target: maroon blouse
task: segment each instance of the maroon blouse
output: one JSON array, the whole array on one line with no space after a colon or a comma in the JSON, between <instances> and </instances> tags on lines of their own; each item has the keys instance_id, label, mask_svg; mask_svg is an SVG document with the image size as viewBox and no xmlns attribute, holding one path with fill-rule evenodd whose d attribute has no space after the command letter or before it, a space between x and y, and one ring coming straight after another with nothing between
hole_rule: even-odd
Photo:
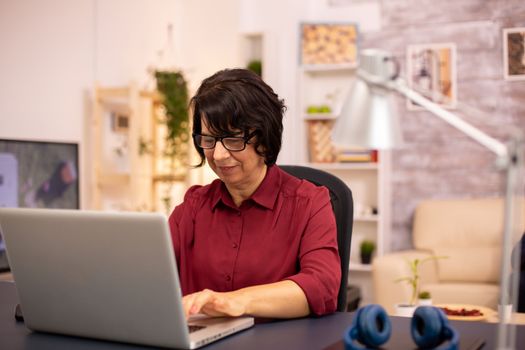
<instances>
[{"instance_id":1,"label":"maroon blouse","mask_svg":"<svg viewBox=\"0 0 525 350\"><path fill-rule=\"evenodd\" d=\"M205 186L193 186L187 192L183 203L174 209L169 221L182 289L184 295L207 288L216 291L230 291L249 286L271 283L283 280L292 280L300 286L306 295L311 310L314 314L321 315L335 311L341 274L336 235L336 225L327 189L296 178L286 173L276 166L270 166L265 178L254 194L237 208L222 181L216 180Z\"/></svg>"}]
</instances>

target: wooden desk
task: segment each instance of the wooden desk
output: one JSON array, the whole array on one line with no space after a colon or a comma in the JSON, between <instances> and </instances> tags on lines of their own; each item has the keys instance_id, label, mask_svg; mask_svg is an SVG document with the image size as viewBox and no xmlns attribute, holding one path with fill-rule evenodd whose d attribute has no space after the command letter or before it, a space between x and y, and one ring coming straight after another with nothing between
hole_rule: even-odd
<instances>
[{"instance_id":1,"label":"wooden desk","mask_svg":"<svg viewBox=\"0 0 525 350\"><path fill-rule=\"evenodd\" d=\"M516 324L519 325L525 325L525 313L513 313L511 317L510 323ZM499 321L499 319L497 315L495 315L493 316L488 318L487 322L494 323L498 323Z\"/></svg>"},{"instance_id":2,"label":"wooden desk","mask_svg":"<svg viewBox=\"0 0 525 350\"><path fill-rule=\"evenodd\" d=\"M238 349L248 349L252 350L265 349L277 350L282 349L328 349L332 350L343 349L342 335L352 322L353 313L336 313L325 317L315 318L308 318L259 324L249 329L206 346L205 350ZM14 308L18 300L14 283L0 282L0 349L21 350L51 349L56 350L68 349L83 350L151 350L151 347L147 347L50 334L31 332L21 323L14 321ZM471 345L481 338L485 342L485 350L494 349L497 329L495 324L486 322L475 322L455 321L451 324L460 332L460 350L471 350ZM410 318L391 317L393 331L391 339L383 348L388 349L400 349L405 350L414 348L410 335ZM517 326L518 344L516 349L525 349L525 326Z\"/></svg>"}]
</instances>

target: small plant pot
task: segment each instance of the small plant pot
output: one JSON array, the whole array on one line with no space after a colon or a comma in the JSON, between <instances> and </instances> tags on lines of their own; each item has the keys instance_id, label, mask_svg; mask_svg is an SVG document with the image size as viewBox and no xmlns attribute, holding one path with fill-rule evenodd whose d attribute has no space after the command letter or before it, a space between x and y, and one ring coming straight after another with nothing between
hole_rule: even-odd
<instances>
[{"instance_id":1,"label":"small plant pot","mask_svg":"<svg viewBox=\"0 0 525 350\"><path fill-rule=\"evenodd\" d=\"M360 255L361 263L364 264L370 264L372 259L372 254L368 254L362 253Z\"/></svg>"},{"instance_id":2,"label":"small plant pot","mask_svg":"<svg viewBox=\"0 0 525 350\"><path fill-rule=\"evenodd\" d=\"M418 299L418 305L421 306L432 306L433 302L432 304L432 299L430 298L428 299Z\"/></svg>"},{"instance_id":3,"label":"small plant pot","mask_svg":"<svg viewBox=\"0 0 525 350\"><path fill-rule=\"evenodd\" d=\"M414 305L401 303L395 305L395 314L396 316L407 317L412 317L416 308L417 308L417 305Z\"/></svg>"}]
</instances>

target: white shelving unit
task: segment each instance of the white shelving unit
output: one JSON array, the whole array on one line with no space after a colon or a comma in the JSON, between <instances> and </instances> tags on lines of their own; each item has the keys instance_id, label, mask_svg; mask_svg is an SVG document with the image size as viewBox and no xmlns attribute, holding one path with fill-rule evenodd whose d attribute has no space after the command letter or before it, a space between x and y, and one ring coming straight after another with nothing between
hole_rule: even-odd
<instances>
[{"instance_id":1,"label":"white shelving unit","mask_svg":"<svg viewBox=\"0 0 525 350\"><path fill-rule=\"evenodd\" d=\"M373 301L371 274L371 264L361 264L359 248L361 242L365 239L376 241L376 249L375 256L382 255L389 250L389 243L391 221L390 178L390 153L385 151L379 151L377 162L362 162L349 163L327 162L311 162L312 154L305 161L305 165L327 171L335 175L344 181L352 191L354 202L354 217L352 243L349 270L349 284L361 287L362 302L366 304ZM355 79L355 65L338 65L306 66L298 68L298 109L305 124L314 121L325 121L329 123L337 118L340 112L343 102ZM308 106L328 105L332 110L328 113L307 113ZM305 147L311 149L309 142L313 142L307 129L304 143ZM305 129L309 128L306 124Z\"/></svg>"},{"instance_id":2,"label":"white shelving unit","mask_svg":"<svg viewBox=\"0 0 525 350\"><path fill-rule=\"evenodd\" d=\"M185 168L178 172L172 171L167 165L170 159L163 156L165 128L160 122L160 97L157 91L140 91L134 83L128 86L116 87L96 87L94 91L93 106L93 113L89 116L91 148L90 156L92 164L89 209L120 211L162 211L169 215L171 208L166 208L162 197L169 195L173 198L181 198L188 186ZM118 125L118 120L122 120L122 125Z\"/></svg>"},{"instance_id":3,"label":"white shelving unit","mask_svg":"<svg viewBox=\"0 0 525 350\"><path fill-rule=\"evenodd\" d=\"M139 90L132 84L128 86L116 87L103 87L97 86L94 91L93 106L93 113L89 116L92 171L91 175L89 208L100 210L137 210L148 205L144 199L148 190L149 174L144 174L144 169L149 169L149 159L138 156L139 143L145 124L139 112L141 101Z\"/></svg>"},{"instance_id":4,"label":"white shelving unit","mask_svg":"<svg viewBox=\"0 0 525 350\"><path fill-rule=\"evenodd\" d=\"M352 243L350 271L356 270L360 271L369 270L361 266L359 254L359 245L361 241L365 239L374 240L377 246L375 255L381 255L388 251L389 244L390 214L390 197L389 188L387 184L390 164L390 155L386 152L380 152L377 163L306 163L307 166L314 167L326 171L335 175L341 179L349 186L352 191L354 202L354 217ZM363 208L375 208L378 214L374 214Z\"/></svg>"}]
</instances>

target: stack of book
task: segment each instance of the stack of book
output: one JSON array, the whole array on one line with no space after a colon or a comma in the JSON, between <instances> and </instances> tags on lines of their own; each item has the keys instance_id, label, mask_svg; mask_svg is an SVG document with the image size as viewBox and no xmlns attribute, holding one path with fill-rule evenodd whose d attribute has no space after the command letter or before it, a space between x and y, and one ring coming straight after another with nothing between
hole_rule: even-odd
<instances>
[{"instance_id":1,"label":"stack of book","mask_svg":"<svg viewBox=\"0 0 525 350\"><path fill-rule=\"evenodd\" d=\"M353 149L347 149L339 152L336 158L336 161L345 163L346 162L377 162L377 150Z\"/></svg>"}]
</instances>

